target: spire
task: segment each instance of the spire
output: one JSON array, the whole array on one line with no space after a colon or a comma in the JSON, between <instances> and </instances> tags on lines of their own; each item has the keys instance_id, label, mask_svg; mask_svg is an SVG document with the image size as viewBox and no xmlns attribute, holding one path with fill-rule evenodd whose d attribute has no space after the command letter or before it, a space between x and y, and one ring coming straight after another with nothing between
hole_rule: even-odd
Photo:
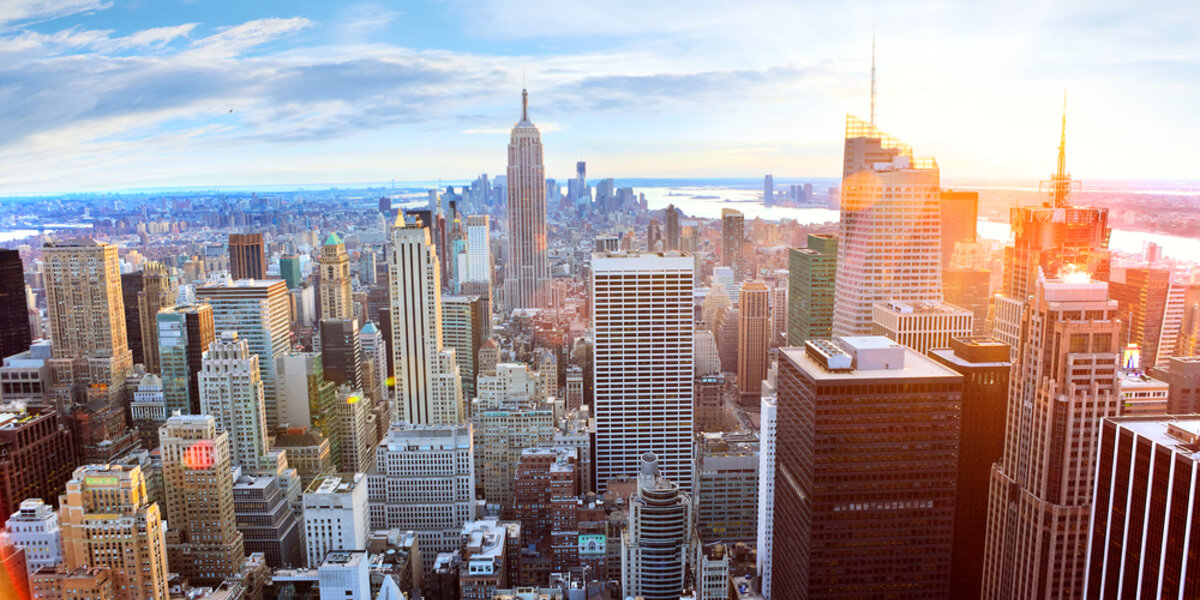
<instances>
[{"instance_id":1,"label":"spire","mask_svg":"<svg viewBox=\"0 0 1200 600\"><path fill-rule=\"evenodd\" d=\"M522 93L522 115L521 122L528 122L528 101L527 90L523 88Z\"/></svg>"},{"instance_id":2,"label":"spire","mask_svg":"<svg viewBox=\"0 0 1200 600\"><path fill-rule=\"evenodd\" d=\"M1066 172L1065 149L1066 103L1066 90L1064 92L1062 122L1058 155L1057 170L1052 180L1053 184L1053 207L1063 207L1067 205L1067 197L1069 193L1071 181L1069 173Z\"/></svg>"},{"instance_id":3,"label":"spire","mask_svg":"<svg viewBox=\"0 0 1200 600\"><path fill-rule=\"evenodd\" d=\"M873 23L872 42L871 77L870 104L870 125L876 126L876 70L875 51L876 47L875 40L874 25Z\"/></svg>"}]
</instances>

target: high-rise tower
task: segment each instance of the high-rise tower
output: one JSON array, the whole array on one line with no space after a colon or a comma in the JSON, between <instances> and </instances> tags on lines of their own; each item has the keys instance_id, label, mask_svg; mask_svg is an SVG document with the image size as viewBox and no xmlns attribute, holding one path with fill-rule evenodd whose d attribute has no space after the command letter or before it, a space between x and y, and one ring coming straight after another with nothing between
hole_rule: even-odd
<instances>
[{"instance_id":1,"label":"high-rise tower","mask_svg":"<svg viewBox=\"0 0 1200 600\"><path fill-rule=\"evenodd\" d=\"M156 315L157 325L158 353L161 369L165 411L168 416L178 411L182 414L200 414L200 395L197 378L202 366L203 354L215 339L215 330L212 307L206 304L180 305L164 309Z\"/></svg>"},{"instance_id":2,"label":"high-rise tower","mask_svg":"<svg viewBox=\"0 0 1200 600\"><path fill-rule=\"evenodd\" d=\"M1069 204L1073 183L1065 165L1065 136L1066 114L1064 108L1056 172L1045 185L1049 187L1049 199L1042 206L1013 207L1009 215L1014 243L1005 249L1001 291L994 301L993 334L1016 350L1020 341L1019 327L1025 303L1035 292L1040 270L1052 276L1068 265L1074 265L1092 274L1097 280L1108 281L1111 254L1108 248L1110 229L1107 224L1108 208L1078 207Z\"/></svg>"},{"instance_id":3,"label":"high-rise tower","mask_svg":"<svg viewBox=\"0 0 1200 600\"><path fill-rule=\"evenodd\" d=\"M690 490L693 446L694 323L693 319L694 259L690 255L674 253L650 254L600 253L593 255L592 304L594 330L593 403L596 420L596 463L597 491L606 491L608 480L620 476L632 476L639 472L641 456L653 451L664 476Z\"/></svg>"},{"instance_id":4,"label":"high-rise tower","mask_svg":"<svg viewBox=\"0 0 1200 600\"><path fill-rule=\"evenodd\" d=\"M52 357L48 362L51 372L52 394L60 402L81 399L83 389L96 385L106 385L108 399L113 402L120 397L126 374L132 369L132 354L128 347L117 247L109 244L86 239L48 243L43 250L45 264L47 308L52 344Z\"/></svg>"},{"instance_id":5,"label":"high-rise tower","mask_svg":"<svg viewBox=\"0 0 1200 600\"><path fill-rule=\"evenodd\" d=\"M513 127L508 152L507 182L508 186L508 234L509 248L505 276L506 303L508 309L540 307L545 304L545 290L549 277L548 271L546 227L545 180L543 152L539 131L529 119L527 91L522 90L522 119Z\"/></svg>"},{"instance_id":6,"label":"high-rise tower","mask_svg":"<svg viewBox=\"0 0 1200 600\"><path fill-rule=\"evenodd\" d=\"M427 228L405 223L401 214L393 231L389 259L390 305L396 400L396 417L400 420L416 424L457 424L463 420L465 411L459 371L454 350L443 348L440 274L437 255Z\"/></svg>"},{"instance_id":7,"label":"high-rise tower","mask_svg":"<svg viewBox=\"0 0 1200 600\"><path fill-rule=\"evenodd\" d=\"M1109 299L1107 283L1091 280L1086 273L1076 272L1055 279L1039 278L1033 299L1023 305L1019 351L1013 365L1008 397L1005 447L1001 461L992 467L985 546L982 599L987 600L1082 597L1086 567L1098 440L1102 418L1119 415L1116 374L1120 328L1117 302Z\"/></svg>"},{"instance_id":8,"label":"high-rise tower","mask_svg":"<svg viewBox=\"0 0 1200 600\"><path fill-rule=\"evenodd\" d=\"M26 351L31 345L31 336L23 264L18 250L2 249L0 253L0 357L7 357Z\"/></svg>"},{"instance_id":9,"label":"high-rise tower","mask_svg":"<svg viewBox=\"0 0 1200 600\"><path fill-rule=\"evenodd\" d=\"M158 374L160 367L157 315L160 310L176 305L178 297L178 281L168 267L158 262L150 261L145 264L142 271L142 290L136 295L144 363L148 371Z\"/></svg>"},{"instance_id":10,"label":"high-rise tower","mask_svg":"<svg viewBox=\"0 0 1200 600\"><path fill-rule=\"evenodd\" d=\"M236 280L243 279L265 279L267 271L265 246L262 233L254 233L238 234L229 234L228 241L231 277Z\"/></svg>"},{"instance_id":11,"label":"high-rise tower","mask_svg":"<svg viewBox=\"0 0 1200 600\"><path fill-rule=\"evenodd\" d=\"M245 339L239 339L237 332L223 332L220 339L214 342L204 354L203 367L198 376L202 414L215 416L217 428L228 433L232 443L232 459L235 465L252 470L262 468L267 454L267 433L263 400L264 393L259 368L259 357L251 352Z\"/></svg>"},{"instance_id":12,"label":"high-rise tower","mask_svg":"<svg viewBox=\"0 0 1200 600\"><path fill-rule=\"evenodd\" d=\"M722 212L722 242L721 265L733 268L734 284L739 284L745 278L744 255L744 216L741 212L734 209L724 208Z\"/></svg>"},{"instance_id":13,"label":"high-rise tower","mask_svg":"<svg viewBox=\"0 0 1200 600\"><path fill-rule=\"evenodd\" d=\"M766 375L771 332L770 324L769 291L765 283L759 281L743 282L740 293L740 300L737 354L738 391L743 399L757 398L760 394L762 381Z\"/></svg>"},{"instance_id":14,"label":"high-rise tower","mask_svg":"<svg viewBox=\"0 0 1200 600\"><path fill-rule=\"evenodd\" d=\"M331 233L325 241L321 249L320 266L321 319L352 319L354 310L351 294L351 288L349 258L343 240L335 233Z\"/></svg>"},{"instance_id":15,"label":"high-rise tower","mask_svg":"<svg viewBox=\"0 0 1200 600\"><path fill-rule=\"evenodd\" d=\"M941 302L940 190L938 166L932 158L913 159L911 148L896 141L870 124L848 115L847 119L839 230L833 333L837 335L866 335L872 332L872 308L875 303L892 299L906 301Z\"/></svg>"},{"instance_id":16,"label":"high-rise tower","mask_svg":"<svg viewBox=\"0 0 1200 600\"><path fill-rule=\"evenodd\" d=\"M167 550L171 569L199 584L217 585L225 578L238 572L244 558L244 536L236 527L234 508L232 467L228 431L218 432L215 419L208 415L178 415L169 417L158 433L162 448L162 476L171 528L167 531Z\"/></svg>"}]
</instances>

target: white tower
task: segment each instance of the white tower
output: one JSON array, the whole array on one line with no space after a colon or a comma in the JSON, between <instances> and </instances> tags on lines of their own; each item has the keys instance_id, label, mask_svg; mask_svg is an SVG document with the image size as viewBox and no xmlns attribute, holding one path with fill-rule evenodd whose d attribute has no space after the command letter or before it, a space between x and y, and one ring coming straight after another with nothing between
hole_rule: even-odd
<instances>
[{"instance_id":1,"label":"white tower","mask_svg":"<svg viewBox=\"0 0 1200 600\"><path fill-rule=\"evenodd\" d=\"M547 257L545 183L543 152L539 131L528 118L528 92L522 90L522 118L512 129L508 153L507 181L508 187L508 250L505 283L507 309L534 308L545 305L544 288L549 279Z\"/></svg>"},{"instance_id":2,"label":"white tower","mask_svg":"<svg viewBox=\"0 0 1200 600\"><path fill-rule=\"evenodd\" d=\"M203 354L202 368L198 375L198 381L202 414L214 416L218 429L229 433L234 465L250 469L263 467L268 448L263 384L260 376L258 356L251 354L246 340L239 338L237 332L227 331Z\"/></svg>"},{"instance_id":3,"label":"white tower","mask_svg":"<svg viewBox=\"0 0 1200 600\"><path fill-rule=\"evenodd\" d=\"M458 424L465 418L460 377L454 350L442 347L441 288L438 258L428 230L419 226L405 224L401 215L392 233L393 242L389 258L390 284L390 305L392 325L392 350L394 358L396 407L396 419L415 424Z\"/></svg>"},{"instance_id":4,"label":"white tower","mask_svg":"<svg viewBox=\"0 0 1200 600\"><path fill-rule=\"evenodd\" d=\"M641 456L647 452L656 453L663 476L690 490L693 447L694 320L693 315L694 259L689 255L672 252L661 254L598 253L593 256L592 304L595 341L594 356L594 407L596 418L597 490L603 493L610 478L638 474Z\"/></svg>"}]
</instances>

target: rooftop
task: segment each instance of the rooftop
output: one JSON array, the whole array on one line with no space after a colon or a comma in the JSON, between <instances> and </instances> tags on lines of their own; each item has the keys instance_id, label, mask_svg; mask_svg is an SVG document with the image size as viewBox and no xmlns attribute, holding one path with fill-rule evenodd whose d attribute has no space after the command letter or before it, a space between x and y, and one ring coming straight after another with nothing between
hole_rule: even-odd
<instances>
[{"instance_id":1,"label":"rooftop","mask_svg":"<svg viewBox=\"0 0 1200 600\"><path fill-rule=\"evenodd\" d=\"M1114 422L1121 428L1128 429L1137 435L1189 457L1194 461L1200 461L1200 415L1172 416L1162 415L1130 417L1117 417L1108 419Z\"/></svg>"},{"instance_id":2,"label":"rooftop","mask_svg":"<svg viewBox=\"0 0 1200 600\"><path fill-rule=\"evenodd\" d=\"M960 375L913 350L899 345L886 338L878 336L844 337L842 342L848 342L860 351L886 349L903 353L903 365L897 368L869 369L829 370L808 354L804 348L792 347L780 349L781 354L817 381L857 380L868 379L891 379L958 378Z\"/></svg>"}]
</instances>

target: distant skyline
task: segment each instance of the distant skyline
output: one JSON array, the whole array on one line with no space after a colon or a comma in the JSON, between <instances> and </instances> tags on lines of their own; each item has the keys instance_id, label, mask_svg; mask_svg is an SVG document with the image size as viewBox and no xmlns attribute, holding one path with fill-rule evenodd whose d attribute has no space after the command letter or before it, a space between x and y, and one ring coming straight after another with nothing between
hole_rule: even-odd
<instances>
[{"instance_id":1,"label":"distant skyline","mask_svg":"<svg viewBox=\"0 0 1200 600\"><path fill-rule=\"evenodd\" d=\"M947 0L896 2L692 2L451 0L435 3L236 2L229 0L6 0L0 4L0 195L157 188L255 187L363 182L459 180L504 172L508 131L519 117L522 79L529 90L531 118L543 135L547 176L564 180L573 174L575 160L587 160L590 173L621 177L834 177L839 174L845 114L868 115L872 21L878 46L878 126L937 160L945 180L1026 181L1032 186L1053 171L1062 93L1068 91L1067 162L1076 180L1200 180L1193 163L1200 154L1200 12L1187 3L1061 2L960 3Z\"/></svg>"}]
</instances>

